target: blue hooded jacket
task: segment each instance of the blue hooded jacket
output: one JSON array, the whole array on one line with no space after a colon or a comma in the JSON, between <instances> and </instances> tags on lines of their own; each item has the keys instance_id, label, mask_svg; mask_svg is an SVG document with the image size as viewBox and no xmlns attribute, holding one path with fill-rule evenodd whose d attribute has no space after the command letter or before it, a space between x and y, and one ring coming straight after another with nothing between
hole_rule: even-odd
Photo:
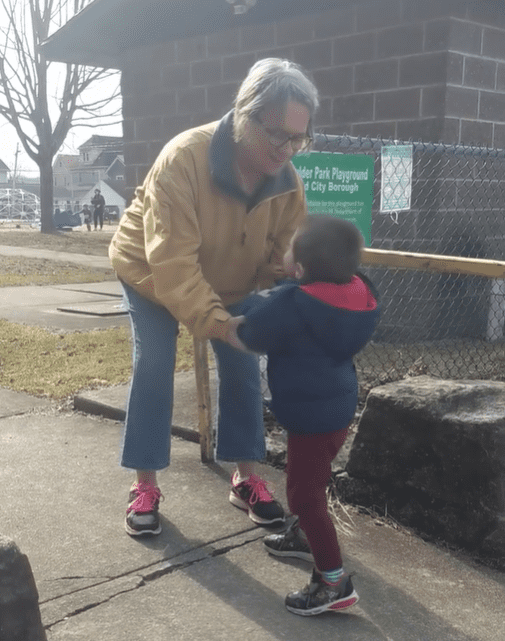
<instances>
[{"instance_id":1,"label":"blue hooded jacket","mask_svg":"<svg viewBox=\"0 0 505 641\"><path fill-rule=\"evenodd\" d=\"M245 323L239 327L238 335L249 349L268 355L268 380L272 398L272 409L279 423L289 431L300 434L328 433L346 428L353 418L358 400L358 385L353 358L368 342L379 320L379 307L374 287L365 277L358 275L349 284L317 283L301 286L297 283L286 283L251 297L251 306L245 313Z\"/></svg>"}]
</instances>

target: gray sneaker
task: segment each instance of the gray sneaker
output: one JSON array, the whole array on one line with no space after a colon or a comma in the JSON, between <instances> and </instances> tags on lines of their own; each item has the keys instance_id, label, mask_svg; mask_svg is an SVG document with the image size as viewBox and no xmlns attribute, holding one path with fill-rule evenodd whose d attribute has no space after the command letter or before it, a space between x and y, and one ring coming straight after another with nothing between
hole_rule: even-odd
<instances>
[{"instance_id":1,"label":"gray sneaker","mask_svg":"<svg viewBox=\"0 0 505 641\"><path fill-rule=\"evenodd\" d=\"M336 584L329 584L323 581L321 574L315 569L314 569L309 583L302 590L290 593L286 596L285 603L286 608L291 612L303 616L311 616L320 614L327 611L340 611L349 608L358 602L359 598L354 588L350 576L345 573Z\"/></svg>"},{"instance_id":2,"label":"gray sneaker","mask_svg":"<svg viewBox=\"0 0 505 641\"><path fill-rule=\"evenodd\" d=\"M314 561L309 545L301 535L297 520L287 528L286 531L279 534L272 534L263 538L263 542L270 554L281 557L297 558L311 562Z\"/></svg>"}]
</instances>

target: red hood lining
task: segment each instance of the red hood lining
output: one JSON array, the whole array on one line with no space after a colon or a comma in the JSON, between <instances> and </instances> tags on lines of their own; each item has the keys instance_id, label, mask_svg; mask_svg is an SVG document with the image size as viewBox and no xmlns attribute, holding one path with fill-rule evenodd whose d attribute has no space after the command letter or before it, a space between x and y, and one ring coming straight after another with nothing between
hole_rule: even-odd
<instances>
[{"instance_id":1,"label":"red hood lining","mask_svg":"<svg viewBox=\"0 0 505 641\"><path fill-rule=\"evenodd\" d=\"M359 276L353 276L352 280L348 283L340 284L321 282L316 282L301 286L302 291L332 306L352 311L368 311L376 309L378 303L369 288Z\"/></svg>"}]
</instances>

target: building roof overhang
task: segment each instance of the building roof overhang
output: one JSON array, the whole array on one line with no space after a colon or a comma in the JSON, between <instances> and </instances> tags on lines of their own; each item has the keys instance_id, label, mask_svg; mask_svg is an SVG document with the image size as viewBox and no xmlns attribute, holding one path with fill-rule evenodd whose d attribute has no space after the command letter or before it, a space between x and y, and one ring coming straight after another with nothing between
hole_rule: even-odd
<instances>
[{"instance_id":1,"label":"building roof overhang","mask_svg":"<svg viewBox=\"0 0 505 641\"><path fill-rule=\"evenodd\" d=\"M148 45L212 33L237 27L264 23L329 9L348 4L341 0L260 0L244 14L234 14L233 5L226 0L140 0L94 0L43 43L42 48L47 59L99 67L122 69L126 52ZM246 0L235 0L244 4Z\"/></svg>"}]
</instances>

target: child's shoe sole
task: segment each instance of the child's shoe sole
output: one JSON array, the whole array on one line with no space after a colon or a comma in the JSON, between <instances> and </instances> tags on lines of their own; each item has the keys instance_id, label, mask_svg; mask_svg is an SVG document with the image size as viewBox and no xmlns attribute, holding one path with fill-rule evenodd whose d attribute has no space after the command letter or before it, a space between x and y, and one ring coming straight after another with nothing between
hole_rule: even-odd
<instances>
[{"instance_id":1,"label":"child's shoe sole","mask_svg":"<svg viewBox=\"0 0 505 641\"><path fill-rule=\"evenodd\" d=\"M309 609L299 609L286 605L287 610L295 614L303 616L315 616L329 611L334 612L343 610L353 606L359 601L359 596L354 590L350 595L342 599L332 603L323 605Z\"/></svg>"}]
</instances>

